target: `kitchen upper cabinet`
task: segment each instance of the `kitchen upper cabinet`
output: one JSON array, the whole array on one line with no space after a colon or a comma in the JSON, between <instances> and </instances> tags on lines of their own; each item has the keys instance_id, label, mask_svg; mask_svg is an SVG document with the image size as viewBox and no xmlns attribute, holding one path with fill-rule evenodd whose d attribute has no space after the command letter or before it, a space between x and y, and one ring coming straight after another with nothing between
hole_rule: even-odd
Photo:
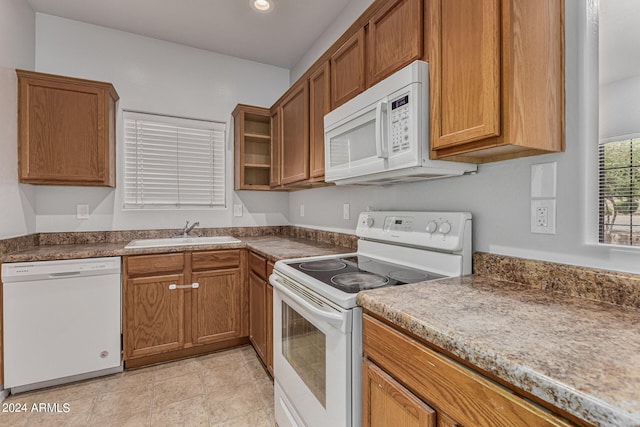
<instances>
[{"instance_id":1,"label":"kitchen upper cabinet","mask_svg":"<svg viewBox=\"0 0 640 427\"><path fill-rule=\"evenodd\" d=\"M278 188L281 184L280 165L281 130L282 126L281 122L280 105L276 103L271 109L270 113L271 135L271 158L270 181L270 188Z\"/></svg>"},{"instance_id":2,"label":"kitchen upper cabinet","mask_svg":"<svg viewBox=\"0 0 640 427\"><path fill-rule=\"evenodd\" d=\"M235 190L269 190L272 176L272 137L271 116L270 109L238 104L232 113L234 121Z\"/></svg>"},{"instance_id":3,"label":"kitchen upper cabinet","mask_svg":"<svg viewBox=\"0 0 640 427\"><path fill-rule=\"evenodd\" d=\"M20 70L16 70L18 78L18 120L19 124L18 161L19 181L23 183L57 185L100 186L115 187L116 105L119 97L111 83L100 82Z\"/></svg>"},{"instance_id":4,"label":"kitchen upper cabinet","mask_svg":"<svg viewBox=\"0 0 640 427\"><path fill-rule=\"evenodd\" d=\"M544 0L533 2L522 0L435 0L430 2L429 21L430 31L431 141L433 158L481 163L560 151L564 151L564 0Z\"/></svg>"},{"instance_id":5,"label":"kitchen upper cabinet","mask_svg":"<svg viewBox=\"0 0 640 427\"><path fill-rule=\"evenodd\" d=\"M280 104L281 127L280 132L280 158L281 184L285 185L307 180L309 176L309 87L306 79L295 84Z\"/></svg>"},{"instance_id":6,"label":"kitchen upper cabinet","mask_svg":"<svg viewBox=\"0 0 640 427\"><path fill-rule=\"evenodd\" d=\"M330 111L330 66L327 60L309 77L310 115L310 177L315 180L323 180L325 167L324 148L324 115Z\"/></svg>"},{"instance_id":7,"label":"kitchen upper cabinet","mask_svg":"<svg viewBox=\"0 0 640 427\"><path fill-rule=\"evenodd\" d=\"M409 420L414 425L421 425L419 419L428 419L432 408L436 415L438 427L468 426L487 427L571 426L568 422L532 404L528 401L399 331L365 314L363 321L363 350L366 358L363 369L363 426L386 425L385 421L396 416ZM433 421L427 421L427 425L433 425Z\"/></svg>"},{"instance_id":8,"label":"kitchen upper cabinet","mask_svg":"<svg viewBox=\"0 0 640 427\"><path fill-rule=\"evenodd\" d=\"M422 58L424 34L423 29L423 0L391 0L369 19L367 39L368 56L366 60L369 77L367 86L371 86L417 59Z\"/></svg>"},{"instance_id":9,"label":"kitchen upper cabinet","mask_svg":"<svg viewBox=\"0 0 640 427\"><path fill-rule=\"evenodd\" d=\"M123 332L124 358L127 367L134 367L244 344L248 342L248 294L246 284L246 250L217 250L168 254L124 256L124 277Z\"/></svg>"},{"instance_id":10,"label":"kitchen upper cabinet","mask_svg":"<svg viewBox=\"0 0 640 427\"><path fill-rule=\"evenodd\" d=\"M362 27L334 53L331 56L330 61L331 109L335 109L339 106L363 91L366 87L365 44L365 28Z\"/></svg>"},{"instance_id":11,"label":"kitchen upper cabinet","mask_svg":"<svg viewBox=\"0 0 640 427\"><path fill-rule=\"evenodd\" d=\"M390 426L395 425L409 427L436 427L436 414L434 410L425 404L371 362L365 360L363 364L363 423L363 427L382 426Z\"/></svg>"}]
</instances>

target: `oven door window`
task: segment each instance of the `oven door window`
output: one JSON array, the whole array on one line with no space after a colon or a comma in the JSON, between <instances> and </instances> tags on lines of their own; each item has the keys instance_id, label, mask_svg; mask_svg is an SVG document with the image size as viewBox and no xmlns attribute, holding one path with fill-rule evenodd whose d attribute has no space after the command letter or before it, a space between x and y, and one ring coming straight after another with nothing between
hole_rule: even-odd
<instances>
[{"instance_id":1,"label":"oven door window","mask_svg":"<svg viewBox=\"0 0 640 427\"><path fill-rule=\"evenodd\" d=\"M321 404L326 408L326 335L317 328L304 317L284 302L282 302L282 353L284 357Z\"/></svg>"}]
</instances>

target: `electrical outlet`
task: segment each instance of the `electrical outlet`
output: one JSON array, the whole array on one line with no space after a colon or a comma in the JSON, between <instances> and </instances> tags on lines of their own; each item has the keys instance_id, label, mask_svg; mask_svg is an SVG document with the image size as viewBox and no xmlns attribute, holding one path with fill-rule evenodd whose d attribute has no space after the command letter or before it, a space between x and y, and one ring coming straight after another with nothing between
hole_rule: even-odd
<instances>
[{"instance_id":1,"label":"electrical outlet","mask_svg":"<svg viewBox=\"0 0 640 427\"><path fill-rule=\"evenodd\" d=\"M242 217L243 215L243 205L241 204L234 204L233 207L233 213L234 217Z\"/></svg>"},{"instance_id":2,"label":"electrical outlet","mask_svg":"<svg viewBox=\"0 0 640 427\"><path fill-rule=\"evenodd\" d=\"M548 225L548 208L545 206L540 206L536 208L535 218L536 216L536 225L539 227L547 227Z\"/></svg>"},{"instance_id":3,"label":"electrical outlet","mask_svg":"<svg viewBox=\"0 0 640 427\"><path fill-rule=\"evenodd\" d=\"M350 218L350 204L348 203L344 203L343 206L343 219L345 220L349 220Z\"/></svg>"},{"instance_id":4,"label":"electrical outlet","mask_svg":"<svg viewBox=\"0 0 640 427\"><path fill-rule=\"evenodd\" d=\"M535 199L531 201L531 233L548 234L556 234L556 199Z\"/></svg>"},{"instance_id":5,"label":"electrical outlet","mask_svg":"<svg viewBox=\"0 0 640 427\"><path fill-rule=\"evenodd\" d=\"M305 215L305 208L304 204L301 204L299 209L300 215L300 217L304 217Z\"/></svg>"}]
</instances>

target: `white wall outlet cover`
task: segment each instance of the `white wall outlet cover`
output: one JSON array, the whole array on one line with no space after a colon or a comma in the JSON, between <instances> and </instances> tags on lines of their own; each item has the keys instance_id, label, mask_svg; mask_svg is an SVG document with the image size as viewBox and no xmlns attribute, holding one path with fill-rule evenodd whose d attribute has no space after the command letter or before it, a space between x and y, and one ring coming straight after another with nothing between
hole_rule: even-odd
<instances>
[{"instance_id":1,"label":"white wall outlet cover","mask_svg":"<svg viewBox=\"0 0 640 427\"><path fill-rule=\"evenodd\" d=\"M243 215L243 205L241 204L234 204L233 207L233 213L234 217L242 217Z\"/></svg>"},{"instance_id":2,"label":"white wall outlet cover","mask_svg":"<svg viewBox=\"0 0 640 427\"><path fill-rule=\"evenodd\" d=\"M531 198L556 198L557 174L557 162L549 162L551 163L535 164L531 165Z\"/></svg>"},{"instance_id":3,"label":"white wall outlet cover","mask_svg":"<svg viewBox=\"0 0 640 427\"><path fill-rule=\"evenodd\" d=\"M304 217L305 213L305 208L304 204L301 204L299 209L300 217Z\"/></svg>"},{"instance_id":4,"label":"white wall outlet cover","mask_svg":"<svg viewBox=\"0 0 640 427\"><path fill-rule=\"evenodd\" d=\"M531 202L531 233L546 234L556 234L556 199L533 199Z\"/></svg>"},{"instance_id":5,"label":"white wall outlet cover","mask_svg":"<svg viewBox=\"0 0 640 427\"><path fill-rule=\"evenodd\" d=\"M88 204L77 204L77 219L89 219L89 208Z\"/></svg>"},{"instance_id":6,"label":"white wall outlet cover","mask_svg":"<svg viewBox=\"0 0 640 427\"><path fill-rule=\"evenodd\" d=\"M350 219L350 204L348 203L344 203L343 206L343 219L347 220Z\"/></svg>"}]
</instances>

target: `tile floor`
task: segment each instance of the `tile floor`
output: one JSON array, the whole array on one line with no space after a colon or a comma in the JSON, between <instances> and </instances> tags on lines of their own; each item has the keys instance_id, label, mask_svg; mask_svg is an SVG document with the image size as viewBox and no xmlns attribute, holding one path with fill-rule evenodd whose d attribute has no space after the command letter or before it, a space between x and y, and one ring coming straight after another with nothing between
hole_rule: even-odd
<instances>
[{"instance_id":1,"label":"tile floor","mask_svg":"<svg viewBox=\"0 0 640 427\"><path fill-rule=\"evenodd\" d=\"M261 364L251 345L228 350L184 360L151 367L138 369L93 380L10 396L0 404L0 409L10 409L11 404L27 404L27 413L14 413L0 412L0 426L154 426L275 426L273 411L273 383ZM33 403L59 403L61 411L68 402L69 413L31 412Z\"/></svg>"}]
</instances>

